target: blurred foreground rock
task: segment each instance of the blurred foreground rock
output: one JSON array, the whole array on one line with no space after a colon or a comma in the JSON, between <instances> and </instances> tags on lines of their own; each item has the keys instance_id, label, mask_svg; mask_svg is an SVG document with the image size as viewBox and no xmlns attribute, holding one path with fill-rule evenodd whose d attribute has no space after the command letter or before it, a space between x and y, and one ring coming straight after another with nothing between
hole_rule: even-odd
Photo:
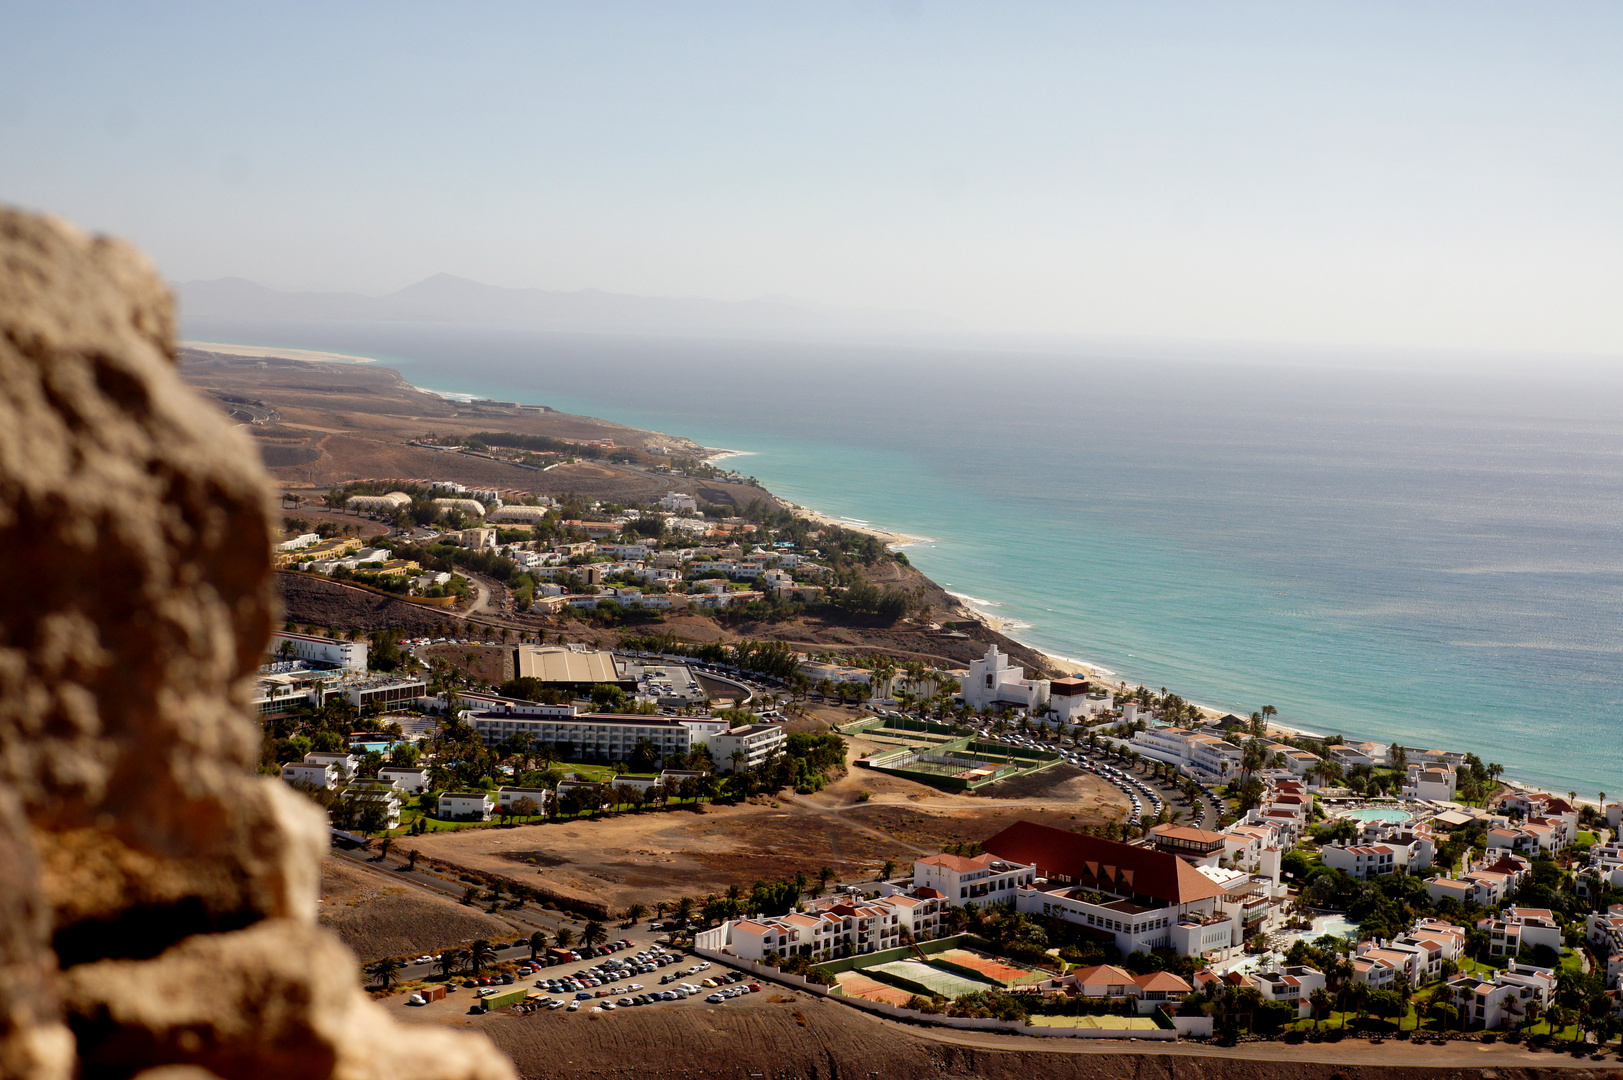
<instances>
[{"instance_id":1,"label":"blurred foreground rock","mask_svg":"<svg viewBox=\"0 0 1623 1080\"><path fill-rule=\"evenodd\" d=\"M276 781L253 775L260 733L243 706L273 625L271 490L251 447L216 410L182 384L175 371L173 302L155 272L135 251L53 221L0 210L0 543L15 572L0 598L0 1005L0 1076L59 1080L74 1075L182 1080L205 1077L512 1077L512 1065L483 1038L393 1024L360 988L352 956L314 924L318 868L328 840L320 812Z\"/></svg>"}]
</instances>

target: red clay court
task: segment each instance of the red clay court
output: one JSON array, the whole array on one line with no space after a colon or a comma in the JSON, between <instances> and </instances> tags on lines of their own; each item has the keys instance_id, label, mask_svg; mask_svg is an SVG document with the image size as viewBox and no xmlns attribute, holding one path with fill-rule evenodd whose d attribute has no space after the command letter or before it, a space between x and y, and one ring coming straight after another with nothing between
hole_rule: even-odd
<instances>
[{"instance_id":1,"label":"red clay court","mask_svg":"<svg viewBox=\"0 0 1623 1080\"><path fill-rule=\"evenodd\" d=\"M931 959L944 960L967 970L975 972L999 984L1006 985L1040 980L1043 976L1027 969L1016 967L961 949L953 948L934 955Z\"/></svg>"},{"instance_id":2,"label":"red clay court","mask_svg":"<svg viewBox=\"0 0 1623 1080\"><path fill-rule=\"evenodd\" d=\"M836 974L836 980L843 993L848 996L901 1006L905 1006L911 998L911 994L894 986L881 983L855 971Z\"/></svg>"}]
</instances>

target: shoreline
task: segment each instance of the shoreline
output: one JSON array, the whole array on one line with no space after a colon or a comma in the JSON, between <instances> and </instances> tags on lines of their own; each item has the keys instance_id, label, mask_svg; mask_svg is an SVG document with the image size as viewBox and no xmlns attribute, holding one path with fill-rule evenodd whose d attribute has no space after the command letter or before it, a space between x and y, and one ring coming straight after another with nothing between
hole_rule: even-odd
<instances>
[{"instance_id":1,"label":"shoreline","mask_svg":"<svg viewBox=\"0 0 1623 1080\"><path fill-rule=\"evenodd\" d=\"M963 617L972 620L1038 654L1053 671L1077 673L1118 691L1131 690L1140 685L1105 665L1052 651L1022 638L1021 633L1031 625L1012 618L1004 618L981 609L977 604L1000 606L996 601L984 600L935 584L953 598ZM379 359L317 350L235 345L214 342L182 341L179 346L225 355L285 358L308 362L378 364ZM841 519L779 498L797 516L825 526L838 527L873 536L893 551L913 545L938 543L938 539L878 527L859 519ZM1326 738L1325 734L1270 721L1268 731L1287 737ZM723 448L703 448L705 462L713 464L734 457L752 456L753 452ZM1566 794L1523 781L1500 778L1500 783L1517 789L1539 792L1565 798ZM412 386L418 390L447 400L474 399L476 395ZM1214 719L1232 712L1187 699L1203 715ZM1332 732L1353 741L1360 737L1347 733L1357 728L1344 728ZM1595 804L1594 799L1579 798L1579 802Z\"/></svg>"}]
</instances>

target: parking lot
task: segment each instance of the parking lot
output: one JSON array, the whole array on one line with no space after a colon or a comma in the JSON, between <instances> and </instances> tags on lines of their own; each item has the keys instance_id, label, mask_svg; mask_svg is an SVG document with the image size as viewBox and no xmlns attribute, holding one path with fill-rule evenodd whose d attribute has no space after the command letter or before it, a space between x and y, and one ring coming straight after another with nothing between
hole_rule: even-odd
<instances>
[{"instance_id":1,"label":"parking lot","mask_svg":"<svg viewBox=\"0 0 1623 1080\"><path fill-rule=\"evenodd\" d=\"M436 980L428 987L446 987L443 999L423 1001L421 994L401 993L388 999L387 1007L404 1013L403 1019L439 1021L484 1013L484 999L502 1000L521 990L527 993L523 1003L508 1003L496 1011L540 1016L552 1013L609 1013L630 1008L671 1008L694 1002L716 1005L761 991L763 985L744 973L656 942L636 943L623 938L599 949L608 955L590 955L582 950L580 959L551 964L530 962L528 947L512 943L498 952L506 962L518 961L513 972L489 972L476 978L459 974L447 984ZM432 964L415 963L402 971L402 981L421 979L438 971Z\"/></svg>"}]
</instances>

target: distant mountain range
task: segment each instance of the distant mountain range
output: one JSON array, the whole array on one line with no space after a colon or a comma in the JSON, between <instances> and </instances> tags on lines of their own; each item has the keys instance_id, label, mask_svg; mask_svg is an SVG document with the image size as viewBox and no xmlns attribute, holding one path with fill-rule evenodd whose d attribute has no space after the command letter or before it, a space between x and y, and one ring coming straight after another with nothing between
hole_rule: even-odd
<instances>
[{"instance_id":1,"label":"distant mountain range","mask_svg":"<svg viewBox=\"0 0 1623 1080\"><path fill-rule=\"evenodd\" d=\"M282 292L237 277L175 284L183 318L226 318L270 320L414 321L510 325L536 329L705 332L934 332L957 329L955 322L926 313L835 308L775 296L734 302L695 298L663 298L618 294L592 289L569 292L496 287L441 273L383 297L337 292Z\"/></svg>"}]
</instances>

